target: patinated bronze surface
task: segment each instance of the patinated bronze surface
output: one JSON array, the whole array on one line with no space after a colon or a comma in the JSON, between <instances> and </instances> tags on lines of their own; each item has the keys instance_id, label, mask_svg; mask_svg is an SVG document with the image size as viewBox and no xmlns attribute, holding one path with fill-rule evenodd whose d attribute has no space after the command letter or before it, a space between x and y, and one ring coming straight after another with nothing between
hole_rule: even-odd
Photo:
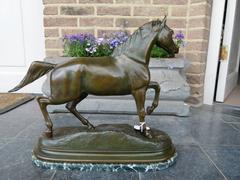
<instances>
[{"instance_id":1,"label":"patinated bronze surface","mask_svg":"<svg viewBox=\"0 0 240 180\"><path fill-rule=\"evenodd\" d=\"M144 108L146 90L149 88L155 89L156 95L151 107L147 107L147 113L151 114L158 104L160 89L158 83L150 81L150 73L148 68L151 50L154 44L156 44L172 54L178 52L178 48L172 40L173 31L166 25L166 17L162 22L158 20L147 23L136 30L125 43L115 49L111 57L87 57L75 58L65 63L57 65L44 62L35 61L31 65L25 77L16 87L9 91L10 92L16 91L26 85L32 82L50 71L50 83L51 93L49 97L41 96L37 98L40 108L44 117L47 128L46 135L50 138L52 137L53 129L53 124L46 109L48 105L55 104L61 104L66 103L66 108L72 113L85 125L90 129L94 129L94 126L76 110L76 105L90 94L97 95L123 95L132 94L135 99L141 127L141 132L150 137L145 122L145 106Z\"/></svg>"},{"instance_id":2,"label":"patinated bronze surface","mask_svg":"<svg viewBox=\"0 0 240 180\"><path fill-rule=\"evenodd\" d=\"M153 163L166 161L173 157L175 150L170 138L166 133L156 129L151 129L152 138L151 139L141 135L139 132L134 130L131 125L123 124L103 124L96 127L95 130L90 130L86 127L81 126L77 127L71 127L57 128L53 133L53 137L51 140L43 134L33 152L34 156L38 159L43 161L52 162L83 163Z\"/></svg>"},{"instance_id":3,"label":"patinated bronze surface","mask_svg":"<svg viewBox=\"0 0 240 180\"><path fill-rule=\"evenodd\" d=\"M155 43L173 55L179 51L172 38L173 32L166 24L166 17L162 22L158 20L147 23L134 32L126 42L114 50L112 56L106 57L88 57L74 58L68 62L57 65L49 63L36 61L32 63L24 79L14 88L10 92L16 91L47 73L50 73L50 92L49 96L42 96L36 97L44 117L47 130L40 139L33 152L38 159L46 161L61 162L83 162L100 163L104 162L113 163L163 162L174 156L175 149L170 139L167 134L161 131L152 129L146 126L145 119L145 114L151 114L158 105L160 89L159 83L150 81L149 62L151 49ZM125 95L132 94L135 100L139 118L140 126L134 129L128 125L101 125L96 128L76 110L76 105L89 95L87 94L100 95ZM86 127L57 128L53 133L53 124L47 111L47 106L53 104L62 104L66 102L66 108L78 118ZM149 87L155 89L155 97L151 106L147 107L146 112L144 105L146 92ZM141 133L135 131L137 128Z\"/></svg>"}]
</instances>

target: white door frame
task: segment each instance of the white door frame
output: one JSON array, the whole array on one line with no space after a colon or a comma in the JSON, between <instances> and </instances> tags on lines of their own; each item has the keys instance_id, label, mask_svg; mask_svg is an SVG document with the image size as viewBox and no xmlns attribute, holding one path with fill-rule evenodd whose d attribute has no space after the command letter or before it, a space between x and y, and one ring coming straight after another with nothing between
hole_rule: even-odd
<instances>
[{"instance_id":1,"label":"white door frame","mask_svg":"<svg viewBox=\"0 0 240 180\"><path fill-rule=\"evenodd\" d=\"M219 81L217 82L216 101L219 102L224 102L224 101L226 97L233 89L237 83L238 73L232 73L228 76L228 68L230 60L230 55L232 52L232 42L235 18L235 14L237 4L237 0L228 0L226 15L225 25L223 37L223 46L226 46L228 53L226 60L220 60L220 64L218 76Z\"/></svg>"},{"instance_id":2,"label":"white door frame","mask_svg":"<svg viewBox=\"0 0 240 180\"><path fill-rule=\"evenodd\" d=\"M43 5L42 1L34 0L35 1L23 0L17 0L15 1L19 3L14 4L14 0L8 2L10 3L16 6L15 8L20 8L21 14L21 18L16 19L22 19L20 23L22 27L20 31L22 31L23 40L22 45L23 46L21 51L24 51L24 61L22 61L21 65L14 64L9 64L6 66L0 66L0 92L6 92L18 84L23 77L26 73L28 68L32 61L37 61L35 60L42 61L45 57L45 48L44 37L43 14ZM37 82L25 87L18 92L38 93L42 92L41 91L41 85L43 81L43 78ZM5 61L12 60L11 58L16 58L16 63L17 61L17 56L14 57L14 48L11 53L7 59L1 59L1 61ZM5 24L7 21L7 16L5 20ZM8 3L6 0L5 3ZM16 23L19 24L19 21ZM3 43L4 46L4 42L0 42Z\"/></svg>"},{"instance_id":3,"label":"white door frame","mask_svg":"<svg viewBox=\"0 0 240 180\"><path fill-rule=\"evenodd\" d=\"M224 12L225 0L213 0L212 7L211 21L210 30L207 59L205 75L204 88L204 92L203 103L205 104L212 105L214 100L215 85L216 83L217 71L219 58L219 54L221 39L222 27Z\"/></svg>"}]
</instances>

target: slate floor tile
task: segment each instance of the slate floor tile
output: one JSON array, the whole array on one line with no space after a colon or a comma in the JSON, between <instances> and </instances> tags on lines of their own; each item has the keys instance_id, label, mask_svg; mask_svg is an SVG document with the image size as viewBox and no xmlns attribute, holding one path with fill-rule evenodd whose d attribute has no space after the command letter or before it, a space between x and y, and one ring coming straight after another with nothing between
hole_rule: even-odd
<instances>
[{"instance_id":1,"label":"slate floor tile","mask_svg":"<svg viewBox=\"0 0 240 180\"><path fill-rule=\"evenodd\" d=\"M238 117L240 116L240 108L239 106L235 106L227 105L220 103L215 103L215 104L211 106L212 105L202 105L201 107L193 108L191 109L196 109L196 111L200 111L204 112L204 113L208 111L211 112L216 113L225 114Z\"/></svg>"},{"instance_id":2,"label":"slate floor tile","mask_svg":"<svg viewBox=\"0 0 240 180\"><path fill-rule=\"evenodd\" d=\"M167 133L171 138L174 144L191 144L195 143L195 142L192 136L191 131L190 125L187 121L186 123L186 118L181 118L173 116L150 116L146 118L147 125L148 124L150 127L155 128L161 130Z\"/></svg>"},{"instance_id":3,"label":"slate floor tile","mask_svg":"<svg viewBox=\"0 0 240 180\"><path fill-rule=\"evenodd\" d=\"M56 180L82 180L80 179L87 180L138 180L139 178L139 173L133 173L135 172L130 173L124 172L120 173L116 172L108 173L110 172L90 172L72 171L57 171L53 179Z\"/></svg>"},{"instance_id":4,"label":"slate floor tile","mask_svg":"<svg viewBox=\"0 0 240 180\"><path fill-rule=\"evenodd\" d=\"M235 124L230 124L240 132L240 123L235 123L237 124L233 123Z\"/></svg>"},{"instance_id":5,"label":"slate floor tile","mask_svg":"<svg viewBox=\"0 0 240 180\"><path fill-rule=\"evenodd\" d=\"M10 167L1 168L0 171L0 180L50 180L53 176L55 172L55 170L46 169L42 169L34 166L32 165L31 161L27 161L29 162L23 162L19 164L8 166Z\"/></svg>"},{"instance_id":6,"label":"slate floor tile","mask_svg":"<svg viewBox=\"0 0 240 180\"><path fill-rule=\"evenodd\" d=\"M35 167L32 163L31 154L32 156L32 150L35 143L36 143L34 139L16 138L14 138L4 146L0 149L0 180L7 180L5 179L13 180L20 179L24 180L41 179L50 179L52 176L54 172L53 170L48 170Z\"/></svg>"},{"instance_id":7,"label":"slate floor tile","mask_svg":"<svg viewBox=\"0 0 240 180\"><path fill-rule=\"evenodd\" d=\"M231 122L236 123L240 123L240 116L237 116L233 114L221 112L220 110L218 111L214 111L204 110L200 107L201 108L192 108L191 111L191 115L187 118L190 119L201 120L201 119L205 120L214 121Z\"/></svg>"},{"instance_id":8,"label":"slate floor tile","mask_svg":"<svg viewBox=\"0 0 240 180\"><path fill-rule=\"evenodd\" d=\"M4 147L10 140L11 142L11 137L10 139L6 138L0 138L0 149Z\"/></svg>"},{"instance_id":9,"label":"slate floor tile","mask_svg":"<svg viewBox=\"0 0 240 180\"><path fill-rule=\"evenodd\" d=\"M31 141L36 142L40 135L45 131L46 127L44 124L45 123L37 123L35 122L33 123L20 132L16 137L17 138L31 139Z\"/></svg>"},{"instance_id":10,"label":"slate floor tile","mask_svg":"<svg viewBox=\"0 0 240 180\"><path fill-rule=\"evenodd\" d=\"M17 108L12 110L7 113L0 115L0 137L3 138L11 138L15 137L23 130L34 122L39 121L42 117L42 116L39 111L38 107L35 101L36 100L32 101L29 101L31 102L22 105Z\"/></svg>"},{"instance_id":11,"label":"slate floor tile","mask_svg":"<svg viewBox=\"0 0 240 180\"><path fill-rule=\"evenodd\" d=\"M227 123L221 120L221 116L212 112L211 114L200 114L192 113L192 115L188 117L161 116L152 116L146 118L149 123L154 127L156 127L168 133L172 139L176 144L189 144L193 143L198 144L208 144L217 145L221 144L226 145L240 145L240 136L237 130Z\"/></svg>"},{"instance_id":12,"label":"slate floor tile","mask_svg":"<svg viewBox=\"0 0 240 180\"><path fill-rule=\"evenodd\" d=\"M240 147L222 146L203 146L203 148L207 153L213 161L223 173L229 180L239 180L240 178Z\"/></svg>"},{"instance_id":13,"label":"slate floor tile","mask_svg":"<svg viewBox=\"0 0 240 180\"><path fill-rule=\"evenodd\" d=\"M219 145L240 145L240 134L238 131L228 124L220 121L212 121L208 122L204 120L200 120L202 121L191 122L191 133L196 142L198 142L200 144Z\"/></svg>"},{"instance_id":14,"label":"slate floor tile","mask_svg":"<svg viewBox=\"0 0 240 180\"><path fill-rule=\"evenodd\" d=\"M224 122L235 123L240 123L240 116L234 116L227 114L222 114L222 119Z\"/></svg>"},{"instance_id":15,"label":"slate floor tile","mask_svg":"<svg viewBox=\"0 0 240 180\"><path fill-rule=\"evenodd\" d=\"M182 146L180 145L176 147L178 155L177 159L176 164L169 168L161 171L149 172L144 173L140 173L140 179L143 180L220 180L225 179L200 149L198 146L186 146L188 145Z\"/></svg>"},{"instance_id":16,"label":"slate floor tile","mask_svg":"<svg viewBox=\"0 0 240 180\"><path fill-rule=\"evenodd\" d=\"M35 143L35 142L29 139L18 139L16 138L7 144L2 148L0 150L0 169L10 167L10 166L20 164L26 162L31 162L31 156L33 147Z\"/></svg>"},{"instance_id":17,"label":"slate floor tile","mask_svg":"<svg viewBox=\"0 0 240 180\"><path fill-rule=\"evenodd\" d=\"M21 124L21 122L17 123L16 124L17 119L11 118L12 119L1 120L0 133L0 137L3 138L12 138L16 137L19 133L25 129L29 124ZM9 123L9 121L13 121L16 123Z\"/></svg>"},{"instance_id":18,"label":"slate floor tile","mask_svg":"<svg viewBox=\"0 0 240 180\"><path fill-rule=\"evenodd\" d=\"M216 165L228 179L240 179L239 175L240 169L239 165L240 163L240 121L235 109L233 114L229 113L222 113L222 107L199 108L192 109L190 117L162 116L146 116L146 122L150 127L162 130L169 134L177 148L178 156L177 163L170 168L162 171L143 173L120 173L98 172L60 171L48 170L35 167L32 163L31 158L32 150L39 136L45 129L44 121L37 103L35 100L23 105L7 113L0 116L0 179L53 179L105 179L109 180L120 179L145 179L149 180L156 179L178 179L202 179L206 180L211 179L225 179L222 175L198 146L198 144L203 145L205 151ZM97 125L106 123L119 124L124 124L126 123L131 125L138 124L138 116L134 115L104 114L83 114L92 124ZM70 113L65 114L60 113L56 114L50 114L55 128L66 126L80 126L81 122Z\"/></svg>"},{"instance_id":19,"label":"slate floor tile","mask_svg":"<svg viewBox=\"0 0 240 180\"><path fill-rule=\"evenodd\" d=\"M221 114L228 114L233 116L240 117L240 106L235 106L227 105L223 105L222 108L221 112L223 113Z\"/></svg>"}]
</instances>

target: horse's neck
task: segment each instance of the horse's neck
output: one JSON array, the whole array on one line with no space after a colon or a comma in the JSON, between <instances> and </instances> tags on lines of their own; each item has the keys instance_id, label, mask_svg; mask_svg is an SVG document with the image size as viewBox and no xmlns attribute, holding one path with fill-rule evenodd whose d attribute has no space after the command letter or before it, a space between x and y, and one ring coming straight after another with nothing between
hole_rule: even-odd
<instances>
[{"instance_id":1,"label":"horse's neck","mask_svg":"<svg viewBox=\"0 0 240 180\"><path fill-rule=\"evenodd\" d=\"M147 65L149 64L149 62L151 50L153 46L157 33L153 33L144 38L144 39L140 37L135 40L136 41L132 43L124 53L125 55L134 60Z\"/></svg>"}]
</instances>

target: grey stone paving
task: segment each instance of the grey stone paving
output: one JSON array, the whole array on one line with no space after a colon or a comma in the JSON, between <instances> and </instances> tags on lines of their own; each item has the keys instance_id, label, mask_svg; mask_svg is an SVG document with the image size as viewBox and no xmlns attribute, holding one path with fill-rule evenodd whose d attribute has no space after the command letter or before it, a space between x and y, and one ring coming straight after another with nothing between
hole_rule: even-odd
<instances>
[{"instance_id":1,"label":"grey stone paving","mask_svg":"<svg viewBox=\"0 0 240 180\"><path fill-rule=\"evenodd\" d=\"M211 107L204 106L200 108L193 108L189 117L164 116L155 115L146 117L147 125L163 130L169 134L176 146L178 156L176 164L166 170L144 173L119 173L97 172L90 172L51 170L38 168L31 164L31 152L41 132L45 129L41 113L36 101L34 100L0 116L0 180L13 179L22 179L27 180L34 179L44 179L48 180L57 179L101 179L108 180L122 179L126 180L131 179L150 180L154 179L175 180L186 180L197 179L212 180L219 179L240 180L240 174L240 109L236 108L227 109L218 105ZM98 114L84 114L93 124L112 123L127 123L133 125L139 120L136 115ZM80 125L79 121L71 114L58 113L60 114L51 114L55 127Z\"/></svg>"}]
</instances>

